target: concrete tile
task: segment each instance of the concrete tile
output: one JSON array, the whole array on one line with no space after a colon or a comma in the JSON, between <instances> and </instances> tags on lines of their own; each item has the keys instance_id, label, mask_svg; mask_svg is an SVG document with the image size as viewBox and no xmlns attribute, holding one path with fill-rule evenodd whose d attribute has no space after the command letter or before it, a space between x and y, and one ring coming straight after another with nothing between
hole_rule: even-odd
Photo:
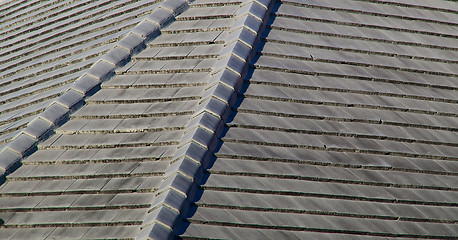
<instances>
[{"instance_id":1,"label":"concrete tile","mask_svg":"<svg viewBox=\"0 0 458 240\"><path fill-rule=\"evenodd\" d=\"M92 239L109 237L112 238L119 238L123 237L128 238L133 238L137 235L135 235L136 231L138 231L138 226L118 226L114 227L94 227L89 230L84 234L82 238L87 238Z\"/></svg>"},{"instance_id":2,"label":"concrete tile","mask_svg":"<svg viewBox=\"0 0 458 240\"><path fill-rule=\"evenodd\" d=\"M37 238L44 239L50 235L54 230L55 228L50 227L48 228L39 228L25 229L16 233L12 239L24 239Z\"/></svg>"},{"instance_id":3,"label":"concrete tile","mask_svg":"<svg viewBox=\"0 0 458 240\"><path fill-rule=\"evenodd\" d=\"M71 87L73 89L83 94L84 95L91 92L94 88L96 88L100 85L101 81L99 79L95 78L92 76L85 74L80 78L76 81L75 81ZM113 63L118 65L119 61L114 61L114 56L112 57L107 57L108 61L113 62ZM110 56L114 54L113 52L112 54L106 56ZM118 52L115 49L114 52Z\"/></svg>"},{"instance_id":4,"label":"concrete tile","mask_svg":"<svg viewBox=\"0 0 458 240\"><path fill-rule=\"evenodd\" d=\"M111 179L79 179L74 181L67 189L64 190L71 192L72 191L80 191L84 190L91 191L98 191L102 189L110 180Z\"/></svg>"},{"instance_id":5,"label":"concrete tile","mask_svg":"<svg viewBox=\"0 0 458 240\"><path fill-rule=\"evenodd\" d=\"M147 19L152 22L157 23L162 27L166 26L167 25L174 21L175 19L171 11L164 8L157 8L153 13L147 16Z\"/></svg>"},{"instance_id":6,"label":"concrete tile","mask_svg":"<svg viewBox=\"0 0 458 240\"><path fill-rule=\"evenodd\" d=\"M84 227L80 228L57 228L45 239L61 239L70 237L71 238L82 238L86 232L90 230L90 228Z\"/></svg>"},{"instance_id":7,"label":"concrete tile","mask_svg":"<svg viewBox=\"0 0 458 240\"><path fill-rule=\"evenodd\" d=\"M153 39L159 35L160 35L160 25L157 23L152 23L154 22L143 20L145 21L140 22L133 30L133 32L137 33L143 37L147 39Z\"/></svg>"}]
</instances>

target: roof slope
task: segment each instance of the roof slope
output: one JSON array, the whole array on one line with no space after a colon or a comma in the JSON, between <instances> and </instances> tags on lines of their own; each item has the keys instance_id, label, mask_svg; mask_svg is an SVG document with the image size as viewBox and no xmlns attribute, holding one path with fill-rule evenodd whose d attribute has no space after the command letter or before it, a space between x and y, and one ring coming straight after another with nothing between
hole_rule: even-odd
<instances>
[{"instance_id":1,"label":"roof slope","mask_svg":"<svg viewBox=\"0 0 458 240\"><path fill-rule=\"evenodd\" d=\"M202 190L194 199L195 204L184 223L184 229L176 229L182 238L229 239L362 239L419 238L451 239L458 237L457 216L457 117L457 34L456 13L419 6L396 6L360 1L320 1L298 0L277 3L241 92L230 117L213 162L200 186Z\"/></svg>"},{"instance_id":2,"label":"roof slope","mask_svg":"<svg viewBox=\"0 0 458 240\"><path fill-rule=\"evenodd\" d=\"M42 135L44 131L38 131L37 139L46 139L33 150L25 149L27 158L23 159L21 168L7 168L7 182L0 186L0 217L4 223L1 227L0 235L2 239L46 238L52 239L73 238L93 239L98 238L134 238L151 204L183 133L184 128L201 97L209 75L224 42L226 25L232 22L218 19L221 14L230 16L239 3L226 3L221 6L196 2L183 16L173 17L188 7L186 2L166 1L127 35L120 40L86 72L82 73L74 85L49 106L46 111L32 122L48 123L49 112L56 114L55 123L57 127L53 132ZM26 139L31 139L33 146L33 125L29 124L22 134L7 145L0 160L21 159L15 148ZM113 72L114 63L124 65ZM81 91L85 92L87 98L81 99ZM100 85L100 80L109 80ZM150 39L155 39L145 46Z\"/></svg>"},{"instance_id":3,"label":"roof slope","mask_svg":"<svg viewBox=\"0 0 458 240\"><path fill-rule=\"evenodd\" d=\"M46 107L86 71L124 35L137 24L140 18L150 13L158 1L145 0L91 1L12 1L2 4L0 18L0 146L8 142Z\"/></svg>"},{"instance_id":4,"label":"roof slope","mask_svg":"<svg viewBox=\"0 0 458 240\"><path fill-rule=\"evenodd\" d=\"M177 237L195 239L355 239L420 238L449 239L458 238L457 185L458 166L457 117L457 4L450 1L325 0L243 1L198 0L192 3L182 0L167 0L159 4L153 1L105 2L96 1L10 2L0 5L0 22L8 39L0 43L4 48L19 48L5 57L1 91L5 90L2 117L4 146L0 151L0 172L6 182L0 185L0 239L107 239L173 239ZM42 21L51 21L53 28L39 27ZM61 34L63 46L57 48Z\"/></svg>"}]
</instances>

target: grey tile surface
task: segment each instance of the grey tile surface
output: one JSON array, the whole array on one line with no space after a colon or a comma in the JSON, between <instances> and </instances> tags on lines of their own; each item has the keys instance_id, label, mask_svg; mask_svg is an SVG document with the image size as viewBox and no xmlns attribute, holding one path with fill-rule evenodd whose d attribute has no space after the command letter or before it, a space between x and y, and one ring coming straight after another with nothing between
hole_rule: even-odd
<instances>
[{"instance_id":1,"label":"grey tile surface","mask_svg":"<svg viewBox=\"0 0 458 240\"><path fill-rule=\"evenodd\" d=\"M246 80L243 94L222 138L221 148L215 153L217 158L209 170L209 177L201 183L204 190L202 196L196 199L197 211L189 216L190 225L182 235L188 237L195 236L236 239L245 231L255 238L268 238L265 233L279 234L277 238L350 239L364 239L363 235L370 234L372 239L397 236L454 236L454 217L446 212L453 209L455 192L452 187L456 181L454 162L455 156L456 141L449 137L456 120L453 116L456 100L452 93L456 84L454 77L434 76L419 71L440 71L447 74L454 72L449 53L454 51L433 49L449 41L433 41L443 38L426 32L454 31L439 20L439 13L432 9L367 3L360 4L327 2L296 1L301 7L286 2L281 4L270 30L263 36L268 42L258 49L260 57L252 63L255 68ZM407 22L399 17L421 17L415 26L402 25ZM292 233L286 226L304 227L308 232ZM404 28L405 32L394 34L393 28ZM429 12L431 17L419 16L417 12ZM418 201L432 202L430 206L420 205ZM417 37L418 33L406 33L413 30L425 34ZM274 233L265 228L282 229ZM337 229L346 234L332 234Z\"/></svg>"},{"instance_id":2,"label":"grey tile surface","mask_svg":"<svg viewBox=\"0 0 458 240\"><path fill-rule=\"evenodd\" d=\"M105 238L105 237L110 238L120 238L133 237L138 232L139 228L138 226L127 226L118 228L114 227L93 227L80 238L84 239Z\"/></svg>"},{"instance_id":3,"label":"grey tile surface","mask_svg":"<svg viewBox=\"0 0 458 240\"><path fill-rule=\"evenodd\" d=\"M184 126L188 118L185 114L191 114L195 102L168 102L168 98L176 98L200 97L202 90L189 88L182 89L176 87L191 84L191 87L199 87L204 81L205 74L195 74L171 74L161 82L158 78L143 76L130 91L117 91L117 89L108 89L101 91L111 93L99 100L100 94L94 96L90 101L134 101L122 107L117 103L99 105L98 103L88 108L83 106L82 113L74 114L76 118L69 121L61 129L56 129L59 133L40 145L39 150L24 162L30 163L9 176L9 181L2 186L3 194L22 194L29 189L13 187L21 182L28 185L36 203L27 203L30 208L36 207L41 209L57 208L45 218L39 213L30 210L26 213L20 214L12 219L19 219L20 215L29 216L22 224L30 224L37 219L37 223L57 224L58 228L41 228L46 235L36 232L35 237L52 239L59 238L134 238L145 213L152 200L152 193L161 181L161 173L165 170L176 146L136 147L136 143L146 145L169 141L172 133L178 140L182 135L169 132L168 128L178 130ZM116 26L121 19L124 32L137 23L152 6L151 2L145 1L140 3L138 10L130 13L126 10L125 19L134 17L139 19L129 22L113 15L110 25ZM122 144L127 145L118 149L72 149L62 150L53 148L72 148L78 146L85 148L86 143L95 145ZM65 112L56 105L46 113L45 118L56 123ZM100 77L105 77L107 64L98 62L105 65L93 70L90 74ZM13 236L23 239L31 238L30 231L24 230L21 236L18 232L5 233L9 238ZM75 90L85 93L95 85L85 83L80 86L75 86ZM71 227L66 231L63 224L82 223L80 232ZM180 64L191 69L199 65L207 68L198 61L190 64ZM116 196L138 191L147 196ZM111 39L104 37L104 41L114 42L122 34L115 33ZM101 30L108 24L101 22L92 26ZM97 40L94 44L105 44L104 52L113 46ZM16 202L23 206L27 198L25 194ZM75 103L66 97L67 101L62 103L69 108ZM118 59L112 59L121 55L113 53L108 60L117 63ZM75 33L97 36L80 29ZM194 54L203 54L207 51L200 47ZM145 104L140 102L151 99L157 104ZM176 65L166 66L172 73ZM111 227L104 227L112 221L117 223ZM104 120L104 115L113 116L113 119ZM111 210L106 206L118 206L125 205ZM66 48L62 48L63 53L72 54ZM131 106L137 100L140 106ZM106 7L115 6L119 3L112 3ZM87 45L85 50L91 50L91 45ZM39 129L30 134L38 135ZM134 118L123 120L129 115ZM72 51L82 51L77 47ZM26 75L16 75L16 79ZM96 227L89 228L94 222ZM43 66L36 71L47 68ZM30 95L31 91L22 93ZM164 53L164 57L172 56ZM29 81L32 87L36 85ZM144 93L142 98L138 93ZM123 159L129 159L123 164ZM69 88L62 85L62 89ZM10 217L2 215L5 219Z\"/></svg>"},{"instance_id":4,"label":"grey tile surface","mask_svg":"<svg viewBox=\"0 0 458 240\"><path fill-rule=\"evenodd\" d=\"M23 94L33 94L40 97L40 92L62 86L62 93L68 86L68 76L71 76L80 69L89 67L95 61L97 56L113 46L113 40L125 33L129 28L129 24L134 24L138 20L119 21L130 17L127 10L132 8L131 4L113 3L99 5L88 2L89 12L82 7L84 3L77 6L57 4L50 12L43 11L35 5L30 5L40 11L35 12L31 11L25 18L14 19L14 15L8 15L9 25L5 25L5 33L10 35L10 41L1 41L4 48L8 43L19 42L7 48L0 60L3 67L10 70L2 71L4 83L9 80L13 84L2 85L2 90L11 89L12 86L24 86L19 89L15 89L10 93L17 93L22 97L10 100L15 102L24 98ZM141 14L146 11L146 6L152 6L145 0L134 14ZM121 14L117 15L106 15L100 19L100 15L105 14L109 8L120 10ZM69 18L62 18L64 13L73 15ZM43 28L37 27L37 23L48 26ZM52 18L47 18L45 14L52 14ZM78 33L85 33L84 37L79 37ZM59 38L58 41L52 40L52 36ZM94 28L98 28L98 32L90 31ZM85 20L79 19L86 14ZM121 31L112 31L113 27ZM14 68L7 64L16 64ZM47 8L51 8L48 3ZM33 88L34 92L29 91ZM28 11L23 9L24 13ZM14 21L18 21L16 25Z\"/></svg>"},{"instance_id":5,"label":"grey tile surface","mask_svg":"<svg viewBox=\"0 0 458 240\"><path fill-rule=\"evenodd\" d=\"M38 237L39 238L43 238L43 239L49 236L55 228L51 228L53 227L49 228L43 228L27 229L24 231L18 231L14 236L12 239L29 239Z\"/></svg>"},{"instance_id":6,"label":"grey tile surface","mask_svg":"<svg viewBox=\"0 0 458 240\"><path fill-rule=\"evenodd\" d=\"M298 0L278 2L265 28L257 29L270 1L232 1L198 0L189 4L184 1L166 0L159 9L154 1L85 2L79 5L58 3L54 6L40 2L0 4L1 28L0 79L0 140L3 145L30 122L29 127L0 156L17 160L24 151L44 135L45 139L0 186L0 217L7 227L0 227L0 239L93 239L171 236L171 231L157 221L173 226L174 233L184 238L261 239L371 239L456 238L457 108L456 84L456 3L444 1L320 1ZM83 80L70 85L88 71L97 78L106 78L99 88L99 81ZM0 160L2 174L11 162ZM243 63L248 54L256 55L251 63ZM32 121L45 108L42 119ZM57 103L47 106L65 92ZM163 28L151 34L157 25ZM189 212L189 200L195 203Z\"/></svg>"},{"instance_id":7,"label":"grey tile surface","mask_svg":"<svg viewBox=\"0 0 458 240\"><path fill-rule=\"evenodd\" d=\"M48 235L47 239L51 239L68 238L76 238L74 239L82 238L86 232L87 233L90 229L91 228L57 228Z\"/></svg>"}]
</instances>

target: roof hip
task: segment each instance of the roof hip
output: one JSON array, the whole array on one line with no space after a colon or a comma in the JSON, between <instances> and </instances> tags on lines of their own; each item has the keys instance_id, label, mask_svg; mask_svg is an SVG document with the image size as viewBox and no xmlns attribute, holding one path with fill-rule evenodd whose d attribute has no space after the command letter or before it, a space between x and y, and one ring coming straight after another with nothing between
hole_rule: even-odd
<instances>
[{"instance_id":1,"label":"roof hip","mask_svg":"<svg viewBox=\"0 0 458 240\"><path fill-rule=\"evenodd\" d=\"M184 0L166 0L127 34L110 50L105 54L96 62L83 74L60 96L48 106L47 106L43 112L27 124L27 127L20 132L9 142L0 149L0 185L6 181L6 176L13 172L22 165L21 160L36 151L38 143L48 138L53 134L53 130L64 123L69 119L69 115L84 105L84 101L86 97L91 95L98 91L102 82L109 80L114 74L115 68L126 64L132 56L138 53L146 47L146 43L158 37L161 33L161 29L175 20L175 17L184 11L189 7L188 1Z\"/></svg>"},{"instance_id":2,"label":"roof hip","mask_svg":"<svg viewBox=\"0 0 458 240\"><path fill-rule=\"evenodd\" d=\"M256 49L275 1L267 0L244 0L236 12L235 22L230 28L228 38L215 66L212 71L211 76L201 100L193 116L187 125L174 157L164 176L157 195L137 236L140 239L174 239L175 233L190 207L190 203L198 189L197 183L203 178L203 171L208 165L212 157L212 153L224 128L225 123L237 98L237 94L241 87L248 70L249 63L256 53Z\"/></svg>"}]
</instances>

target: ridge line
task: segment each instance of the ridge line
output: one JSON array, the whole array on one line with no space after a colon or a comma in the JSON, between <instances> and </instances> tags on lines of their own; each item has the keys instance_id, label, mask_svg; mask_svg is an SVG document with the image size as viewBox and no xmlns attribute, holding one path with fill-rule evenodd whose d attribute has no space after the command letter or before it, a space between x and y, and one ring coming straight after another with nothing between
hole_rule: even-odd
<instances>
[{"instance_id":1,"label":"ridge line","mask_svg":"<svg viewBox=\"0 0 458 240\"><path fill-rule=\"evenodd\" d=\"M18 169L22 164L22 160L37 150L38 143L45 140L54 134L54 130L69 120L71 114L86 104L85 99L100 90L102 83L109 80L115 73L116 68L124 65L130 61L131 57L146 48L146 44L157 37L162 34L161 30L175 20L175 17L185 11L189 6L185 0L179 1L165 0L148 15L139 21L137 25L121 39L106 53L88 69L84 71L72 85L50 104L10 141L0 148L0 186L6 181L6 176Z\"/></svg>"},{"instance_id":2,"label":"ridge line","mask_svg":"<svg viewBox=\"0 0 458 240\"><path fill-rule=\"evenodd\" d=\"M137 239L174 239L184 220L193 199L198 192L198 184L203 177L204 171L213 159L213 152L217 146L218 140L224 128L226 120L231 112L249 69L249 62L256 56L256 49L260 42L262 33L266 28L267 22L275 2L271 0L243 0L235 14L235 23L228 29L229 35L214 67L211 72L211 76L196 110L185 128L184 135L180 141L177 151L166 171L155 198L138 234Z\"/></svg>"}]
</instances>

